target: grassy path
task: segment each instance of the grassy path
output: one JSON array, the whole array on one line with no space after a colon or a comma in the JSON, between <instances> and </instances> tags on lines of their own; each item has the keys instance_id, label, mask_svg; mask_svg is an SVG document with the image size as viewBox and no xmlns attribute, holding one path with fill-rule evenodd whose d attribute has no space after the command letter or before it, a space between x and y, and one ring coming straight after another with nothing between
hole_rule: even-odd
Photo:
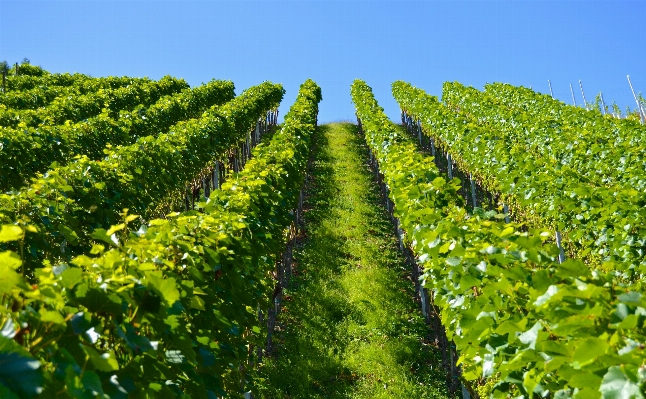
<instances>
[{"instance_id":1,"label":"grassy path","mask_svg":"<svg viewBox=\"0 0 646 399\"><path fill-rule=\"evenodd\" d=\"M440 368L439 354L423 340L429 333L413 300L413 284L409 278L409 271L397 249L392 226L380 201L377 187L367 166L367 150L357 132L357 126L345 123L321 126L318 133L314 166L305 204L305 232L302 242L295 251L295 274L278 321L281 331L276 334L277 352L275 357L267 360L261 371L263 380L259 381L259 397L268 399L293 398L446 398L444 375Z\"/></svg>"}]
</instances>

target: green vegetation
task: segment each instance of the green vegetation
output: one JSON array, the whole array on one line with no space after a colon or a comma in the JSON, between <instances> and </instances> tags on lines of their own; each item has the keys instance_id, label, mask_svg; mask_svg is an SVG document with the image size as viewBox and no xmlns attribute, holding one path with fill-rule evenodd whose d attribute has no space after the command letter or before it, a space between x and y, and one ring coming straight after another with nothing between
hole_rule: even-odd
<instances>
[{"instance_id":1,"label":"green vegetation","mask_svg":"<svg viewBox=\"0 0 646 399\"><path fill-rule=\"evenodd\" d=\"M316 136L315 160L308 189L309 198L306 203L304 242L295 255L295 276L279 319L280 331L276 336L278 347L274 358L267 360L260 373L264 380L258 382L260 397L276 399L281 398L433 398L446 396L444 371L440 369L439 353L424 339L430 334L413 299L414 285L409 278L409 270L399 252L385 208L381 206L375 183L366 163L368 152L355 124L343 123L321 126Z\"/></svg>"},{"instance_id":2,"label":"green vegetation","mask_svg":"<svg viewBox=\"0 0 646 399\"><path fill-rule=\"evenodd\" d=\"M646 240L644 127L637 122L569 106L525 88L496 83L480 91L455 83L444 84L443 102L402 81L392 87L408 131L390 121L364 81L356 80L350 89L360 124L336 123L316 128L321 90L311 79L303 84L280 129L273 129L284 90L269 81L235 96L233 82L217 80L190 90L183 80L52 74L25 61L8 75L0 99L0 289L0 398L240 398L250 390L264 399L323 398L446 398L461 381L481 397L644 398L646 383L646 297L644 291ZM415 255L442 331L430 331L416 303L410 264L403 258L369 164L378 167L403 246ZM556 230L563 234L567 259L553 237ZM459 377L452 366L448 394L446 363L459 363ZM295 220L306 222L294 242ZM308 166L307 202L300 213ZM435 159L418 148L426 140ZM274 308L282 297L282 310L276 322Z\"/></svg>"},{"instance_id":3,"label":"green vegetation","mask_svg":"<svg viewBox=\"0 0 646 399\"><path fill-rule=\"evenodd\" d=\"M122 212L122 223L105 230L95 229L91 250L81 252L68 263L44 261L29 279L22 266L24 251L0 253L0 377L0 397L9 399L41 397L74 398L163 398L184 397L204 399L223 396L238 397L245 388L244 374L251 367L249 346L262 342L264 333L256 311L260 308L266 309L271 297L272 272L285 247L284 231L292 224L291 210L296 206L305 177L311 133L315 130L321 90L312 80L304 82L281 130L253 150L253 157L241 172L234 175L196 211L170 214L163 219L141 221L138 216ZM282 87L268 83L232 101L234 106L222 107L219 114L203 121L199 142L218 142L221 134L236 135L253 127L267 104L273 104L282 97ZM33 226L4 225L0 230L0 243L15 242L23 249L25 237L35 233ZM202 144L201 151L213 150ZM228 124L240 126L237 132ZM176 149L189 152L176 143Z\"/></svg>"},{"instance_id":4,"label":"green vegetation","mask_svg":"<svg viewBox=\"0 0 646 399\"><path fill-rule=\"evenodd\" d=\"M639 123L569 106L528 89L499 84L488 85L484 93L455 83L445 83L442 98L444 103L407 83L399 81L393 84L393 94L403 110L421 123L424 134L434 138L439 147L450 153L457 165L502 202L507 205L516 221L525 222L534 227L563 233L563 242L568 257L580 259L591 266L601 266L605 271L618 270L630 281L639 283L646 274L646 214L643 197L646 181L644 175L646 148L642 142L645 130Z\"/></svg>"},{"instance_id":5,"label":"green vegetation","mask_svg":"<svg viewBox=\"0 0 646 399\"><path fill-rule=\"evenodd\" d=\"M644 313L646 298L632 286L625 285L616 273L590 269L579 259L570 259L558 264L558 248L550 242L548 232L531 229L519 223L503 223L504 215L476 208L472 212L461 205L462 198L457 195L459 179L448 180L440 174L432 159L416 152L410 137L401 136L400 129L390 122L372 95L372 91L364 82L357 80L352 87L352 96L368 142L390 189L390 197L405 234L405 243L414 251L425 270L425 286L436 294L434 298L449 339L453 340L460 354L464 379L475 385L488 377L497 379L490 392L494 398L549 396L591 398L641 398L646 382L644 371ZM410 99L415 93L398 92L410 107L424 107ZM425 106L437 107L431 98ZM394 92L402 84L394 83Z\"/></svg>"},{"instance_id":6,"label":"green vegetation","mask_svg":"<svg viewBox=\"0 0 646 399\"><path fill-rule=\"evenodd\" d=\"M91 249L92 235L100 228L106 229L121 222L120 212L125 208L147 220L167 214L154 211L162 201L177 198L191 181L202 176L215 160L222 159L242 144L259 119L279 104L282 99L284 91L281 85L265 82L248 89L224 105L211 107L197 118L184 120L172 126L168 133L140 138L133 144L105 148L103 159L97 161L86 156L76 157L70 164L53 169L16 194L0 194L0 221L34 225L40 231L26 238L24 245L29 255L23 259L30 270L38 267L43 258L59 262L68 260ZM83 135L84 140L90 140L91 136Z\"/></svg>"},{"instance_id":7,"label":"green vegetation","mask_svg":"<svg viewBox=\"0 0 646 399\"><path fill-rule=\"evenodd\" d=\"M30 179L45 171L55 162L60 166L66 165L80 155L96 160L104 158L107 145L115 146L132 144L140 138L148 136L157 136L166 132L176 124L182 121L198 118L207 110L216 105L222 105L234 98L234 84L229 81L212 81L207 84L191 89L185 88L179 92L159 98L159 89L156 95L143 98L136 93L145 89L137 90L133 85L118 90L122 91L121 105L111 112L106 108L100 109L106 104L99 104L98 115L72 124L70 119L63 125L39 125L35 127L22 126L13 128L4 125L0 115L0 142L3 146L0 155L0 173L4 177L0 183L0 190L19 189ZM172 79L164 78L158 82L139 86L161 85L163 80L167 80L166 86L175 86ZM67 107L64 101L53 101L62 107L51 105L45 109L54 110ZM125 103L127 99L132 102L126 107Z\"/></svg>"}]
</instances>

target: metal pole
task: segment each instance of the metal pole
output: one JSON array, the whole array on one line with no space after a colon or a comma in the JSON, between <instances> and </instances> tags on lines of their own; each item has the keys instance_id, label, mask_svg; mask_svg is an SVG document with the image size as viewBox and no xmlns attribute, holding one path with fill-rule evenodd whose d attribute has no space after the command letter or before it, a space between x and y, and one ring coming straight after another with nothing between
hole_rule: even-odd
<instances>
[{"instance_id":1,"label":"metal pole","mask_svg":"<svg viewBox=\"0 0 646 399\"><path fill-rule=\"evenodd\" d=\"M471 189L472 199L474 210L477 206L476 191L475 183L471 174L470 177Z\"/></svg>"},{"instance_id":2,"label":"metal pole","mask_svg":"<svg viewBox=\"0 0 646 399\"><path fill-rule=\"evenodd\" d=\"M204 197L208 199L210 196L210 189L209 180L204 177L202 179L202 185Z\"/></svg>"},{"instance_id":3,"label":"metal pole","mask_svg":"<svg viewBox=\"0 0 646 399\"><path fill-rule=\"evenodd\" d=\"M422 134L421 123L419 120L417 123L418 133L420 144L421 147L422 145Z\"/></svg>"},{"instance_id":4,"label":"metal pole","mask_svg":"<svg viewBox=\"0 0 646 399\"><path fill-rule=\"evenodd\" d=\"M554 98L551 84L550 80L548 80L548 83L550 91L551 97Z\"/></svg>"},{"instance_id":5,"label":"metal pole","mask_svg":"<svg viewBox=\"0 0 646 399\"><path fill-rule=\"evenodd\" d=\"M220 170L219 161L216 161L215 169L214 174L214 187L215 189L219 189L220 187Z\"/></svg>"},{"instance_id":6,"label":"metal pole","mask_svg":"<svg viewBox=\"0 0 646 399\"><path fill-rule=\"evenodd\" d=\"M575 107L577 106L574 94L572 85L570 83L570 87L573 101Z\"/></svg>"},{"instance_id":7,"label":"metal pole","mask_svg":"<svg viewBox=\"0 0 646 399\"><path fill-rule=\"evenodd\" d=\"M449 179L452 179L453 177L451 154L447 154L447 161L448 167L447 165L448 171L448 175Z\"/></svg>"},{"instance_id":8,"label":"metal pole","mask_svg":"<svg viewBox=\"0 0 646 399\"><path fill-rule=\"evenodd\" d=\"M509 213L508 206L505 204L503 204L503 212L505 216L505 221L506 223L510 223Z\"/></svg>"},{"instance_id":9,"label":"metal pole","mask_svg":"<svg viewBox=\"0 0 646 399\"><path fill-rule=\"evenodd\" d=\"M579 80L580 87L582 94L583 100L587 111L588 107L588 104L585 97L584 91L583 89L581 80Z\"/></svg>"},{"instance_id":10,"label":"metal pole","mask_svg":"<svg viewBox=\"0 0 646 399\"><path fill-rule=\"evenodd\" d=\"M605 103L603 97L602 92L600 92L600 97L602 105L602 114L605 115L606 113L605 108L606 110Z\"/></svg>"},{"instance_id":11,"label":"metal pole","mask_svg":"<svg viewBox=\"0 0 646 399\"><path fill-rule=\"evenodd\" d=\"M562 239L561 234L558 230L556 233L556 240L557 246L559 249L559 263L563 263L565 260L564 250L562 244Z\"/></svg>"},{"instance_id":12,"label":"metal pole","mask_svg":"<svg viewBox=\"0 0 646 399\"><path fill-rule=\"evenodd\" d=\"M465 383L461 383L462 391L462 398L465 399L471 399L471 396L468 390L464 384Z\"/></svg>"},{"instance_id":13,"label":"metal pole","mask_svg":"<svg viewBox=\"0 0 646 399\"><path fill-rule=\"evenodd\" d=\"M627 77L633 96L636 102L637 108L637 109L640 115L641 123L644 124L646 117L644 114L643 110L635 93L632 83L631 83L629 75L627 75Z\"/></svg>"}]
</instances>

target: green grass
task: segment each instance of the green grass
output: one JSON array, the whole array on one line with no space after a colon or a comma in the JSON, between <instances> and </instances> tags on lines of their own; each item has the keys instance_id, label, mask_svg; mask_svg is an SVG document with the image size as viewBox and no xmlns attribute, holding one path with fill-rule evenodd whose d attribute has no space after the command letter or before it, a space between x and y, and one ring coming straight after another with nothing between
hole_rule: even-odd
<instances>
[{"instance_id":1,"label":"green grass","mask_svg":"<svg viewBox=\"0 0 646 399\"><path fill-rule=\"evenodd\" d=\"M385 208L380 203L378 188L366 164L368 153L356 126L346 122L320 126L316 137L315 160L307 190L308 198L305 205L305 230L302 241L295 253L295 274L279 319L280 332L276 333L277 350L273 358L266 359L259 372L256 395L261 398L446 398L445 373L441 366L439 353L426 341L429 331L413 299L414 294L408 268L399 252Z\"/></svg>"}]
</instances>

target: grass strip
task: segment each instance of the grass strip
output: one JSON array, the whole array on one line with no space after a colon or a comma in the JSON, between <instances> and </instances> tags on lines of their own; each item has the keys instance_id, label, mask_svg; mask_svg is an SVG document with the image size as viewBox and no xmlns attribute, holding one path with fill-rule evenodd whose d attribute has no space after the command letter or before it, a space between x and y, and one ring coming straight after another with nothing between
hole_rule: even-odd
<instances>
[{"instance_id":1,"label":"grass strip","mask_svg":"<svg viewBox=\"0 0 646 399\"><path fill-rule=\"evenodd\" d=\"M414 294L408 268L396 245L396 240L385 208L381 205L376 183L367 165L367 149L354 124L336 123L320 127L316 137L315 160L307 190L308 198L305 205L305 227L303 239L295 252L295 276L292 287L287 291L276 337L277 349L275 356L267 360L260 373L264 379L257 381L259 396L263 398L394 398L399 397L434 398L447 397L440 355L426 340L429 331L413 298Z\"/></svg>"}]
</instances>

